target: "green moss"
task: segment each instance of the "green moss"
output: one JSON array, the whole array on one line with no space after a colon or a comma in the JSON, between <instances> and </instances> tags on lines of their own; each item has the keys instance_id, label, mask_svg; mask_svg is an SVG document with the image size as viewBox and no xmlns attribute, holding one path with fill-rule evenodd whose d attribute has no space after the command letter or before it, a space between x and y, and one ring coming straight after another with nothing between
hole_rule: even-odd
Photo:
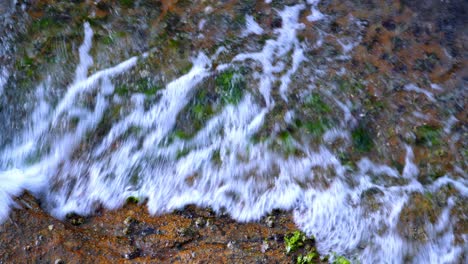
<instances>
[{"instance_id":1,"label":"green moss","mask_svg":"<svg viewBox=\"0 0 468 264\"><path fill-rule=\"evenodd\" d=\"M18 62L16 67L17 69L25 74L25 77L29 78L33 78L34 77L36 73L37 67L33 58L26 56L25 56Z\"/></svg>"},{"instance_id":2,"label":"green moss","mask_svg":"<svg viewBox=\"0 0 468 264\"><path fill-rule=\"evenodd\" d=\"M37 149L33 152L28 154L25 160L25 162L27 165L31 165L36 163L40 161L41 160L42 154L40 150L38 149Z\"/></svg>"},{"instance_id":3,"label":"green moss","mask_svg":"<svg viewBox=\"0 0 468 264\"><path fill-rule=\"evenodd\" d=\"M361 91L365 88L363 81L354 79L355 78L350 78L352 79L338 79L337 82L338 86L341 91L349 91L355 93Z\"/></svg>"},{"instance_id":4,"label":"green moss","mask_svg":"<svg viewBox=\"0 0 468 264\"><path fill-rule=\"evenodd\" d=\"M127 85L123 84L124 85L120 85L116 87L115 86L114 92L119 95L122 96L124 96L128 94L129 93L129 89Z\"/></svg>"},{"instance_id":5,"label":"green moss","mask_svg":"<svg viewBox=\"0 0 468 264\"><path fill-rule=\"evenodd\" d=\"M255 133L250 139L253 144L257 144L263 142L265 142L268 138L267 136L263 135L260 133Z\"/></svg>"},{"instance_id":6,"label":"green moss","mask_svg":"<svg viewBox=\"0 0 468 264\"><path fill-rule=\"evenodd\" d=\"M308 241L312 241L314 239L309 239L303 232L295 230L292 234L285 236L285 245L286 253L288 254L293 252L303 247Z\"/></svg>"},{"instance_id":7,"label":"green moss","mask_svg":"<svg viewBox=\"0 0 468 264\"><path fill-rule=\"evenodd\" d=\"M373 141L369 132L365 127L361 126L352 131L352 135L353 145L356 150L360 152L366 152L370 151L373 147Z\"/></svg>"},{"instance_id":8,"label":"green moss","mask_svg":"<svg viewBox=\"0 0 468 264\"><path fill-rule=\"evenodd\" d=\"M441 138L441 129L435 126L429 125L424 125L416 128L415 135L416 133L416 142L414 142L418 145L424 145L428 147L437 146L439 146L442 142L440 136Z\"/></svg>"},{"instance_id":9,"label":"green moss","mask_svg":"<svg viewBox=\"0 0 468 264\"><path fill-rule=\"evenodd\" d=\"M345 152L339 152L337 155L338 158L343 165L349 167L349 169L354 170L356 169L356 165L354 161L352 159L350 154Z\"/></svg>"},{"instance_id":10,"label":"green moss","mask_svg":"<svg viewBox=\"0 0 468 264\"><path fill-rule=\"evenodd\" d=\"M329 113L331 112L331 108L322 100L320 95L316 93L314 93L308 97L304 105L310 108L316 112L323 114L325 113Z\"/></svg>"},{"instance_id":11,"label":"green moss","mask_svg":"<svg viewBox=\"0 0 468 264\"><path fill-rule=\"evenodd\" d=\"M190 149L188 148L184 148L177 150L176 155L176 160L178 160L183 157L187 156L190 152Z\"/></svg>"},{"instance_id":12,"label":"green moss","mask_svg":"<svg viewBox=\"0 0 468 264\"><path fill-rule=\"evenodd\" d=\"M221 151L217 150L213 152L211 159L215 164L221 165L222 163L220 152Z\"/></svg>"},{"instance_id":13,"label":"green moss","mask_svg":"<svg viewBox=\"0 0 468 264\"><path fill-rule=\"evenodd\" d=\"M307 122L304 125L304 126L309 133L315 136L319 136L323 135L324 132L331 127L330 121L328 119L324 118L319 118L318 120Z\"/></svg>"},{"instance_id":14,"label":"green moss","mask_svg":"<svg viewBox=\"0 0 468 264\"><path fill-rule=\"evenodd\" d=\"M208 92L214 87L204 86L196 88L196 93L191 100L178 115L176 126L176 130L183 131L189 139L196 135L197 132L201 130L212 117L217 113L222 110L221 106L218 102L218 96ZM210 86L210 83L206 84Z\"/></svg>"},{"instance_id":15,"label":"green moss","mask_svg":"<svg viewBox=\"0 0 468 264\"><path fill-rule=\"evenodd\" d=\"M187 74L191 69L192 69L193 65L192 63L188 63L183 67L181 68L180 73L183 75Z\"/></svg>"},{"instance_id":16,"label":"green moss","mask_svg":"<svg viewBox=\"0 0 468 264\"><path fill-rule=\"evenodd\" d=\"M115 39L114 38L112 35L109 35L105 36L101 36L100 43L102 43L106 45L110 45L115 43Z\"/></svg>"},{"instance_id":17,"label":"green moss","mask_svg":"<svg viewBox=\"0 0 468 264\"><path fill-rule=\"evenodd\" d=\"M436 168L435 169L431 169L428 173L429 178L433 181L437 180L438 178L442 177L447 174L446 173L445 171L439 168L440 169Z\"/></svg>"},{"instance_id":18,"label":"green moss","mask_svg":"<svg viewBox=\"0 0 468 264\"><path fill-rule=\"evenodd\" d=\"M33 21L31 27L31 29L35 32L42 31L40 30L45 30L49 29L50 26L55 25L55 21L52 18L48 17L44 17Z\"/></svg>"},{"instance_id":19,"label":"green moss","mask_svg":"<svg viewBox=\"0 0 468 264\"><path fill-rule=\"evenodd\" d=\"M198 103L194 105L191 110L192 117L198 122L200 122L204 121L213 115L214 112L210 104L206 104Z\"/></svg>"},{"instance_id":20,"label":"green moss","mask_svg":"<svg viewBox=\"0 0 468 264\"><path fill-rule=\"evenodd\" d=\"M139 198L134 196L131 196L127 198L126 201L127 204L132 203L137 204L135 203L139 203L140 199Z\"/></svg>"},{"instance_id":21,"label":"green moss","mask_svg":"<svg viewBox=\"0 0 468 264\"><path fill-rule=\"evenodd\" d=\"M216 88L216 92L221 95L221 99L223 104L230 104L237 105L240 101L242 97L244 88L245 90L246 84L244 78L240 71L233 70L232 68L228 70L224 71L217 75L215 79Z\"/></svg>"},{"instance_id":22,"label":"green moss","mask_svg":"<svg viewBox=\"0 0 468 264\"><path fill-rule=\"evenodd\" d=\"M310 264L317 263L318 254L315 252L310 252L305 256L299 255L297 258L296 263L299 264Z\"/></svg>"},{"instance_id":23,"label":"green moss","mask_svg":"<svg viewBox=\"0 0 468 264\"><path fill-rule=\"evenodd\" d=\"M158 85L154 85L151 80L144 78L136 81L134 85L132 86L126 85L128 84L123 84L116 86L114 92L119 95L121 96L125 96L129 94L130 93L142 93L146 95L147 96L151 96L155 95L158 91L162 89L162 87Z\"/></svg>"},{"instance_id":24,"label":"green moss","mask_svg":"<svg viewBox=\"0 0 468 264\"><path fill-rule=\"evenodd\" d=\"M342 256L337 256L333 262L333 264L351 264L351 262L349 260Z\"/></svg>"},{"instance_id":25,"label":"green moss","mask_svg":"<svg viewBox=\"0 0 468 264\"><path fill-rule=\"evenodd\" d=\"M156 94L156 92L162 89L162 87L157 85L152 84L152 82L148 79L141 79L136 82L137 87L137 92L139 92L144 94L147 96L151 96Z\"/></svg>"},{"instance_id":26,"label":"green moss","mask_svg":"<svg viewBox=\"0 0 468 264\"><path fill-rule=\"evenodd\" d=\"M283 151L288 155L293 154L296 152L296 149L293 143L294 140L290 132L288 131L281 131L278 136L282 150Z\"/></svg>"},{"instance_id":27,"label":"green moss","mask_svg":"<svg viewBox=\"0 0 468 264\"><path fill-rule=\"evenodd\" d=\"M119 0L120 5L121 5L126 8L132 8L134 5L134 0Z\"/></svg>"}]
</instances>

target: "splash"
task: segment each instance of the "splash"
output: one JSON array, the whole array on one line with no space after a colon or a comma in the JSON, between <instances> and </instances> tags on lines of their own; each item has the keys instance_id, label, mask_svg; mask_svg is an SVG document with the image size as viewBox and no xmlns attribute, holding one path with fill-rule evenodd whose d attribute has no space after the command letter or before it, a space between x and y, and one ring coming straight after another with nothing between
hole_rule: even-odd
<instances>
[{"instance_id":1,"label":"splash","mask_svg":"<svg viewBox=\"0 0 468 264\"><path fill-rule=\"evenodd\" d=\"M130 58L114 66L88 74L94 62L91 54L93 30L87 22L84 26L84 40L79 49L79 60L74 79L57 102L48 102L48 92L54 89L47 80L36 88L36 105L24 130L12 143L0 151L0 220L5 220L16 196L26 189L44 200L46 209L59 218L64 218L67 213L92 214L98 206L114 209L123 205L128 197L135 196L147 200L148 211L153 214L167 213L189 204L213 208L216 212L227 211L237 221L256 221L275 209L293 210L295 221L300 228L317 239L319 250L323 253L334 251L364 263L388 262L400 263L409 259L413 262L449 263L458 260L465 250L455 243L453 224L457 221L450 214L456 200L468 196L467 182L446 174L428 186L418 182L419 171L414 162L413 148L403 145L406 152L405 163L402 170L362 157L353 171L341 159L333 144L341 140L346 145L351 144L351 129L357 126L348 102L329 92L314 97L315 85L313 77L300 91L302 97L323 108L317 115L329 112L321 100L330 100L340 120L332 126L312 127L310 135L292 136L285 131L284 126L293 126L301 111L292 101L298 90L293 87L294 78L313 58L305 54L310 49L317 49L324 43L319 39L312 48L296 35L307 26L299 20L301 12L311 10L308 20L313 22L327 19L318 9L318 1L287 7L277 12L283 23L259 50L236 53L232 60L221 64L215 62L221 52L230 52L222 48L212 56L200 52L194 57L189 71L168 83L150 99L139 93L124 98L115 91L115 79L146 62L148 53ZM453 186L459 194L450 198L434 223L428 221L423 225L425 240L417 243L406 239L400 230L401 214L414 194L434 193L448 185ZM192 135L182 135L179 130L185 125L180 120L195 99L196 94L207 88L206 81L224 75L230 78L223 98L217 101L213 112ZM243 37L265 34L260 25L249 15ZM432 101L436 100L431 93L410 84L404 87L407 91L422 92ZM125 109L116 113L113 122L103 128L108 113L123 105ZM345 54L350 53L357 43L338 40ZM249 78L237 72L248 64L252 67ZM276 109L278 105L289 108L278 119ZM261 140L254 140L266 127L269 135ZM0 72L0 89L7 74ZM237 91L237 85L248 81L248 85ZM100 130L98 140L92 138ZM287 151L278 150L278 145Z\"/></svg>"}]
</instances>

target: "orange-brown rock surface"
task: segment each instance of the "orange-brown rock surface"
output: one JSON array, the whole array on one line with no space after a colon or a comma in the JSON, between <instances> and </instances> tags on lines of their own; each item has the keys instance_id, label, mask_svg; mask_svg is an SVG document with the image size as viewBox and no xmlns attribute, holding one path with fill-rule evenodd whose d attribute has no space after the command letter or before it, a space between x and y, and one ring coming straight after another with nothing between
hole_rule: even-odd
<instances>
[{"instance_id":1,"label":"orange-brown rock surface","mask_svg":"<svg viewBox=\"0 0 468 264\"><path fill-rule=\"evenodd\" d=\"M129 202L122 209L113 211L102 210L94 216L85 218L71 214L64 222L54 218L42 210L34 197L26 193L17 199L17 205L23 208L13 210L9 218L0 228L0 263L292 263L301 251L290 254L285 254L284 235L296 229L288 212L276 212L257 223L238 223L226 216L216 215L208 209L201 209L190 206L180 211L160 216L149 216L145 206Z\"/></svg>"}]
</instances>

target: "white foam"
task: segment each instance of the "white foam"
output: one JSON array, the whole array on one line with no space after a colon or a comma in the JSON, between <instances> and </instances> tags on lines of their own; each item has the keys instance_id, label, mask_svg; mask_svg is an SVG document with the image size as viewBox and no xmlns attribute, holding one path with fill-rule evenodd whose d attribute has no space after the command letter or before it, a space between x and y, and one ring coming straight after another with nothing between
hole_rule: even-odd
<instances>
[{"instance_id":1,"label":"white foam","mask_svg":"<svg viewBox=\"0 0 468 264\"><path fill-rule=\"evenodd\" d=\"M263 32L263 28L261 28L259 24L255 22L254 18L252 16L248 15L247 14L245 18L246 20L246 30L245 28L242 32L242 36L244 37L247 36L251 34L261 35Z\"/></svg>"},{"instance_id":2,"label":"white foam","mask_svg":"<svg viewBox=\"0 0 468 264\"><path fill-rule=\"evenodd\" d=\"M311 13L308 17L307 15L307 19L312 22L322 20L325 18L325 15L319 11L317 7L320 1L321 0L307 0L307 3L312 6L311 7L310 9Z\"/></svg>"},{"instance_id":3,"label":"white foam","mask_svg":"<svg viewBox=\"0 0 468 264\"><path fill-rule=\"evenodd\" d=\"M407 91L413 91L417 93L421 93L425 95L430 101L435 102L437 102L436 101L432 93L428 91L416 86L416 85L410 83L404 86L403 89Z\"/></svg>"},{"instance_id":4,"label":"white foam","mask_svg":"<svg viewBox=\"0 0 468 264\"><path fill-rule=\"evenodd\" d=\"M4 67L0 67L0 96L2 96L4 90L4 86L6 85L9 75L9 71Z\"/></svg>"},{"instance_id":5,"label":"white foam","mask_svg":"<svg viewBox=\"0 0 468 264\"><path fill-rule=\"evenodd\" d=\"M256 75L256 78L260 80L259 91L263 96L266 104L270 107L274 102L271 97L271 92L272 86L276 78L273 74L282 72L286 66L281 59L289 52L293 50L293 67L284 74L281 79L281 86L280 91L284 100L286 100L286 94L287 86L290 81L290 77L297 69L300 63L305 61L302 50L296 37L296 31L304 28L304 24L298 22L300 11L304 9L306 5L297 5L295 6L287 7L278 13L282 19L282 27L278 29L275 29L275 34L279 36L274 40L270 39L266 41L266 44L260 52L246 53L242 53L235 56L234 61L245 61L250 59L260 63L262 70L261 74Z\"/></svg>"},{"instance_id":6,"label":"white foam","mask_svg":"<svg viewBox=\"0 0 468 264\"><path fill-rule=\"evenodd\" d=\"M343 254L361 263L401 263L409 259L416 263L451 263L460 258L466 249L455 242L454 225L458 220L450 214L455 205L468 195L466 175L461 168L455 167L458 177L448 174L425 186L418 181L419 170L414 161L413 148L404 145L406 152L403 172L377 161L378 157L362 157L354 169L341 163L337 156L335 142L340 141L338 151L342 151L352 144L350 130L357 125L350 100L335 98L331 92L324 93L342 112L337 112L341 119L338 125L325 131L323 137L324 145L310 145L301 138L291 138L289 143L302 154L289 156L271 148L282 128L279 124L274 124L271 136L262 142L252 143L251 138L259 132L270 119L277 94L286 102L291 95L290 86L292 77L309 58L296 34L306 26L298 21L300 13L308 7L316 8L319 1L308 1L308 5L286 7L278 13L282 20L282 27L275 30L275 38L267 40L262 50L237 54L232 61L219 63L219 54L231 52L222 46L211 56L200 53L192 59L193 65L189 72L171 81L150 101L142 93L125 98L114 95L113 78L129 70L147 57L148 52L113 66L87 75L93 60L89 54L93 35L90 25L84 25L85 37L79 50L80 60L73 82L55 104L49 103L47 93L53 88L48 80L36 88L36 106L25 129L12 145L1 150L0 161L3 169L0 173L0 221L5 220L16 196L26 189L43 197L45 206L55 217L62 218L68 213L92 214L98 204L111 209L121 207L129 196L147 198L148 211L153 214L165 213L189 204L212 207L216 212L225 211L238 221L258 220L273 209L293 210L294 220L300 229L316 237L318 250L326 255L332 251ZM178 119L198 89L205 89L204 81L223 71L251 61L261 68L251 74L255 81L250 84L237 105L229 104L216 111L189 140L173 137ZM428 241L409 241L398 228L401 212L415 193L436 192L448 184L455 190L434 224L426 221L422 226ZM114 104L123 104L125 108L97 142L90 142L88 136L93 133L103 120L104 114ZM292 125L299 113L293 106L277 119ZM318 89L314 82L319 76L311 76L298 96L306 96L314 89ZM326 69L310 66L311 70L326 74ZM447 121L448 134L455 120ZM27 158L35 155L37 160L28 163ZM216 60L217 67L213 70L211 62ZM264 97L258 101L257 91ZM72 119L76 121L73 126L68 126ZM343 49L352 53L352 47Z\"/></svg>"}]
</instances>

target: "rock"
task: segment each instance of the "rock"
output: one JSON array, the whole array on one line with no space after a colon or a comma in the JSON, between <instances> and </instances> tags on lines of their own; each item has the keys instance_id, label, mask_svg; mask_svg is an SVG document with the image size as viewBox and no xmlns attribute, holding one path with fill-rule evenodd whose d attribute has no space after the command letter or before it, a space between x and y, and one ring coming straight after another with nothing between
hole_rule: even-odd
<instances>
[{"instance_id":1,"label":"rock","mask_svg":"<svg viewBox=\"0 0 468 264\"><path fill-rule=\"evenodd\" d=\"M261 252L264 253L269 249L269 246L268 241L266 241L264 240L261 246Z\"/></svg>"},{"instance_id":2,"label":"rock","mask_svg":"<svg viewBox=\"0 0 468 264\"><path fill-rule=\"evenodd\" d=\"M129 225L133 224L137 222L137 220L130 216L129 216L124 220L124 224L128 226Z\"/></svg>"},{"instance_id":3,"label":"rock","mask_svg":"<svg viewBox=\"0 0 468 264\"><path fill-rule=\"evenodd\" d=\"M229 241L227 245L226 246L227 248L232 250L233 248L234 250L235 242L236 241Z\"/></svg>"},{"instance_id":4,"label":"rock","mask_svg":"<svg viewBox=\"0 0 468 264\"><path fill-rule=\"evenodd\" d=\"M206 223L205 219L202 217L198 217L195 221L195 226L201 228L199 227L204 227Z\"/></svg>"},{"instance_id":5,"label":"rock","mask_svg":"<svg viewBox=\"0 0 468 264\"><path fill-rule=\"evenodd\" d=\"M185 263L228 263L234 259L241 259L247 263L256 263L259 255L264 255L261 263L290 263L290 256L285 255L283 236L295 228L290 212L275 212L275 217L283 220L275 222L275 228L269 228L263 223L237 223L228 217L210 216L206 210L193 207L188 209L192 218L187 218L187 214L174 213L158 216L149 215L144 204L127 204L124 208L114 211L102 211L98 215L89 217L77 228L70 225L58 223L40 207L32 196L26 194L18 199L26 200L31 207L26 209L14 209L10 215L11 221L5 222L0 236L0 262L9 263L26 263L39 258L46 262L53 263L60 259L72 263L120 262L124 259L142 263L149 263L153 262L164 263L180 262ZM44 235L44 226L50 226L53 221L53 236L61 239L51 239ZM265 242L265 234L278 237ZM210 228L196 228L197 221L203 227L209 222ZM31 245L30 237L34 237L38 241L37 245ZM138 222L133 218L128 215L138 215ZM122 230L122 221L125 225ZM126 236L131 233L131 238Z\"/></svg>"},{"instance_id":6,"label":"rock","mask_svg":"<svg viewBox=\"0 0 468 264\"><path fill-rule=\"evenodd\" d=\"M268 216L265 220L266 225L271 228L275 226L274 225L275 217L273 216Z\"/></svg>"}]
</instances>

